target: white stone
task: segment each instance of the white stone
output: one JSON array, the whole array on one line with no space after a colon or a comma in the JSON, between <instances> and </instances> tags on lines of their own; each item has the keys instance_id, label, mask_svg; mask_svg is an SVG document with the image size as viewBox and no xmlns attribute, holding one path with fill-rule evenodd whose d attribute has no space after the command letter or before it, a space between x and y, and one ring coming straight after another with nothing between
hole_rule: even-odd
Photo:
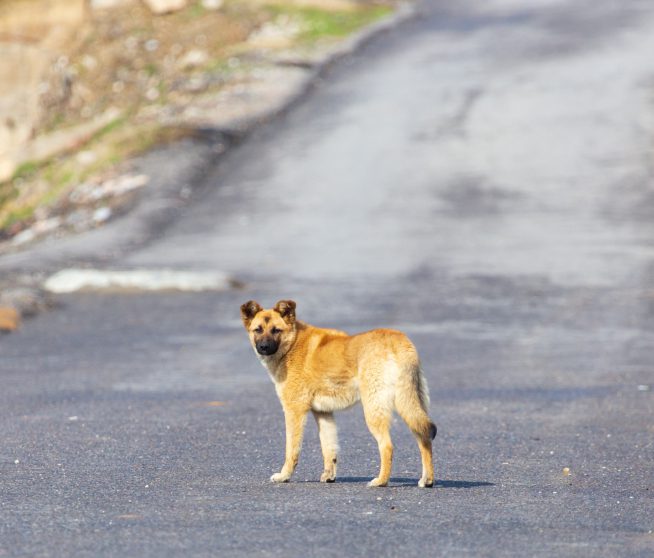
<instances>
[{"instance_id":1,"label":"white stone","mask_svg":"<svg viewBox=\"0 0 654 558\"><path fill-rule=\"evenodd\" d=\"M154 101L158 99L160 95L160 94L159 90L153 87L152 87L147 90L145 95L146 99L150 101Z\"/></svg>"},{"instance_id":2,"label":"white stone","mask_svg":"<svg viewBox=\"0 0 654 558\"><path fill-rule=\"evenodd\" d=\"M99 10L104 9L110 9L122 6L130 3L134 0L90 0L90 5L91 9L95 9Z\"/></svg>"},{"instance_id":3,"label":"white stone","mask_svg":"<svg viewBox=\"0 0 654 558\"><path fill-rule=\"evenodd\" d=\"M16 164L13 160L3 158L0 155L0 182L8 180L12 177L16 169Z\"/></svg>"},{"instance_id":4,"label":"white stone","mask_svg":"<svg viewBox=\"0 0 654 558\"><path fill-rule=\"evenodd\" d=\"M108 207L104 206L95 210L93 214L93 220L97 223L101 223L106 221L112 216L112 210Z\"/></svg>"},{"instance_id":5,"label":"white stone","mask_svg":"<svg viewBox=\"0 0 654 558\"><path fill-rule=\"evenodd\" d=\"M180 68L185 69L196 68L205 64L209 59L208 55L205 51L197 49L193 49L184 54L178 61L177 63Z\"/></svg>"},{"instance_id":6,"label":"white stone","mask_svg":"<svg viewBox=\"0 0 654 558\"><path fill-rule=\"evenodd\" d=\"M87 166L96 162L97 160L97 156L95 152L90 150L83 150L76 155L76 159L79 164L83 166Z\"/></svg>"},{"instance_id":7,"label":"white stone","mask_svg":"<svg viewBox=\"0 0 654 558\"><path fill-rule=\"evenodd\" d=\"M40 221L39 221L32 226L32 229L35 234L40 235L45 234L54 230L60 226L62 222L61 218L57 217L54 217Z\"/></svg>"},{"instance_id":8,"label":"white stone","mask_svg":"<svg viewBox=\"0 0 654 558\"><path fill-rule=\"evenodd\" d=\"M17 245L24 244L33 240L37 236L32 229L26 229L15 235L12 239L12 244Z\"/></svg>"},{"instance_id":9,"label":"white stone","mask_svg":"<svg viewBox=\"0 0 654 558\"><path fill-rule=\"evenodd\" d=\"M221 8L224 2L224 0L202 0L201 4L205 9L210 10L217 10Z\"/></svg>"},{"instance_id":10,"label":"white stone","mask_svg":"<svg viewBox=\"0 0 654 558\"><path fill-rule=\"evenodd\" d=\"M184 8L187 4L186 0L144 0L145 3L150 10L155 14L164 14L180 10Z\"/></svg>"}]
</instances>

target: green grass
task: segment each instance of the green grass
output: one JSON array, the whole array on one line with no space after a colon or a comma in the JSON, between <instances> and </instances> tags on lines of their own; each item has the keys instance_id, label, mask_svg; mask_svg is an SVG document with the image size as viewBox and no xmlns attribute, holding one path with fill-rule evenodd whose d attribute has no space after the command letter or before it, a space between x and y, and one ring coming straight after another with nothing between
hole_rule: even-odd
<instances>
[{"instance_id":1,"label":"green grass","mask_svg":"<svg viewBox=\"0 0 654 558\"><path fill-rule=\"evenodd\" d=\"M379 19L391 13L393 8L386 6L361 7L355 10L348 10L330 11L317 8L272 5L267 8L275 15L286 15L298 20L303 30L300 35L299 39L306 43L323 38L336 38L343 37L366 25Z\"/></svg>"},{"instance_id":2,"label":"green grass","mask_svg":"<svg viewBox=\"0 0 654 558\"><path fill-rule=\"evenodd\" d=\"M41 165L34 161L26 161L17 167L13 175L13 179L26 179L36 174L39 169Z\"/></svg>"},{"instance_id":3,"label":"green grass","mask_svg":"<svg viewBox=\"0 0 654 558\"><path fill-rule=\"evenodd\" d=\"M123 159L130 151L140 146L143 139L126 141L124 135L126 129L125 125L129 120L127 115L118 117L100 129L88 143L86 148L92 148L102 142L109 145L109 151L88 167L80 167L73 157L54 157L49 160L40 162L28 161L20 165L16 170L12 179L0 185L0 229L4 229L20 221L30 220L36 208L54 204L73 186L99 171ZM49 185L48 190L36 199L24 205L14 208L2 215L2 207L16 198L20 185L34 180L43 180ZM145 139L145 144L152 144L149 136Z\"/></svg>"},{"instance_id":4,"label":"green grass","mask_svg":"<svg viewBox=\"0 0 654 558\"><path fill-rule=\"evenodd\" d=\"M154 63L152 62L148 62L150 63L147 63L144 69L147 74L147 75L151 77L159 74L159 70L158 66Z\"/></svg>"},{"instance_id":5,"label":"green grass","mask_svg":"<svg viewBox=\"0 0 654 558\"><path fill-rule=\"evenodd\" d=\"M200 1L194 3L187 7L186 12L187 16L192 19L198 18L203 16L206 12L205 8L202 5Z\"/></svg>"},{"instance_id":6,"label":"green grass","mask_svg":"<svg viewBox=\"0 0 654 558\"><path fill-rule=\"evenodd\" d=\"M31 218L34 213L35 208L31 206L27 206L10 212L0 225L0 229L9 227L15 223L27 220Z\"/></svg>"},{"instance_id":7,"label":"green grass","mask_svg":"<svg viewBox=\"0 0 654 558\"><path fill-rule=\"evenodd\" d=\"M64 167L65 168L57 169L59 172L54 171L52 180L50 181L51 187L45 195L40 200L39 205L43 205L47 206L56 202L60 197L68 188L68 187L73 185L75 181L79 179L79 174L72 169Z\"/></svg>"},{"instance_id":8,"label":"green grass","mask_svg":"<svg viewBox=\"0 0 654 558\"><path fill-rule=\"evenodd\" d=\"M37 208L55 205L60 200L76 185L130 157L147 150L154 145L174 141L188 132L164 128L154 125L136 127L125 126L129 121L129 116L120 116L97 132L92 140L84 147L96 151L97 160L86 166L81 167L74 157L67 156L57 157L39 163L27 162L20 166L11 181L0 184L0 230L5 229L17 222L29 220ZM43 181L49 185L46 191L23 205L6 209L3 215L2 207L16 198L19 185L38 180Z\"/></svg>"},{"instance_id":9,"label":"green grass","mask_svg":"<svg viewBox=\"0 0 654 558\"><path fill-rule=\"evenodd\" d=\"M125 114L120 116L119 116L101 128L93 137L90 143L96 141L104 136L109 134L119 129L128 122L130 115Z\"/></svg>"},{"instance_id":10,"label":"green grass","mask_svg":"<svg viewBox=\"0 0 654 558\"><path fill-rule=\"evenodd\" d=\"M15 197L17 192L15 186L10 182L6 182L4 183L0 183L0 208L7 202Z\"/></svg>"}]
</instances>

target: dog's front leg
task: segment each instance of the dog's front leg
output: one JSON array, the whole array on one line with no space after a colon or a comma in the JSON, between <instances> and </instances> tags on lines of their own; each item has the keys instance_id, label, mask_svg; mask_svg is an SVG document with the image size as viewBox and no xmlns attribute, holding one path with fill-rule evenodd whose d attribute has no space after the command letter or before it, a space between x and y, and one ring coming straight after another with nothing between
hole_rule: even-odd
<instances>
[{"instance_id":1,"label":"dog's front leg","mask_svg":"<svg viewBox=\"0 0 654 558\"><path fill-rule=\"evenodd\" d=\"M321 482L334 482L336 477L338 445L336 424L332 413L313 411L314 416L318 426L320 440L324 461L324 470L320 479Z\"/></svg>"},{"instance_id":2,"label":"dog's front leg","mask_svg":"<svg viewBox=\"0 0 654 558\"><path fill-rule=\"evenodd\" d=\"M303 437L303 433L306 420L307 410L303 408L299 408L291 406L284 406L285 421L286 427L286 444L285 461L281 471L272 475L270 480L275 483L288 482L296 467L299 457Z\"/></svg>"}]
</instances>

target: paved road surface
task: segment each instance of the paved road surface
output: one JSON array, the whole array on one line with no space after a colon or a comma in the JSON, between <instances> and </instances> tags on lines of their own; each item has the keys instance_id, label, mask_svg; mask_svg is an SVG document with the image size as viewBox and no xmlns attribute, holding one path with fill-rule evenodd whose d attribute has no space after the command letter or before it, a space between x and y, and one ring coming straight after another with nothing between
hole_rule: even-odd
<instances>
[{"instance_id":1,"label":"paved road surface","mask_svg":"<svg viewBox=\"0 0 654 558\"><path fill-rule=\"evenodd\" d=\"M651 556L654 552L654 162L654 7L649 1L453 2L431 0L417 19L370 43L359 55L338 65L290 115L260 131L213 169L180 220L148 243L118 258L112 265L227 271L246 282L244 290L225 293L61 296L58 309L26 323L21 332L1 340L0 556ZM440 428L435 447L438 484L434 490L418 490L419 458L414 442L402 423L392 426L396 450L391 488L372 490L364 485L376 472L378 455L359 408L340 414L341 453L338 483L319 485L321 458L314 425L310 422L298 470L290 485L270 485L266 479L282 464L282 415L272 387L249 348L239 322L238 304L252 297L269 306L283 296L296 299L300 317L312 323L355 331L382 325L405 329L421 351L432 393L431 413Z\"/></svg>"}]
</instances>

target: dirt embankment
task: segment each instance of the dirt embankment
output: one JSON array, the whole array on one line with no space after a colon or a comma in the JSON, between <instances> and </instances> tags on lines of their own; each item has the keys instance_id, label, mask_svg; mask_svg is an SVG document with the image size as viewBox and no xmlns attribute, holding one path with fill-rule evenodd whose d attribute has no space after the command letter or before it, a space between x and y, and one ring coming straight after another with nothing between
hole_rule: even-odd
<instances>
[{"instance_id":1,"label":"dirt embankment","mask_svg":"<svg viewBox=\"0 0 654 558\"><path fill-rule=\"evenodd\" d=\"M288 77L277 72L281 65L309 59L321 46L337 40L392 11L392 5L344 0L4 0L0 5L0 165L0 253L57 229L63 233L97 226L111 217L115 205L130 204L130 195L147 183L147 177L127 176L120 163L156 143L176 137L197 126L218 125L231 113L247 113L257 98L253 93L262 81L283 83Z\"/></svg>"}]
</instances>

